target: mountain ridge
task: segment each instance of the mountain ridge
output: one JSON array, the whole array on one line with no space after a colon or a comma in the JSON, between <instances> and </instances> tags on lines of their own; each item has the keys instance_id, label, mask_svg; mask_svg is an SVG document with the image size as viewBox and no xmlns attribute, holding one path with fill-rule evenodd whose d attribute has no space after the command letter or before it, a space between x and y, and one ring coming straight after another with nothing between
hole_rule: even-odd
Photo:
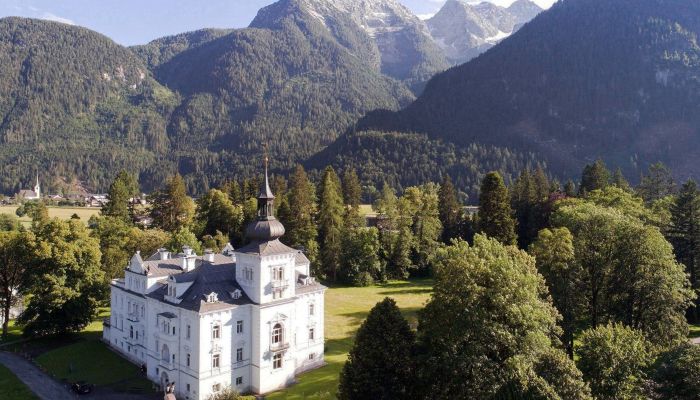
<instances>
[{"instance_id":1,"label":"mountain ridge","mask_svg":"<svg viewBox=\"0 0 700 400\"><path fill-rule=\"evenodd\" d=\"M499 45L472 61L437 75L428 83L424 92L413 104L398 113L373 112L357 124L357 129L427 133L430 138L447 140L462 146L475 142L494 145L506 145L543 154L554 168L572 177L586 163L601 157L613 165L619 166L631 177L637 176L649 164L660 160L673 168L679 176L700 176L700 169L692 162L698 155L700 116L699 104L700 48L696 42L700 30L700 5L674 0L669 1L651 0L638 1L568 0L556 4Z\"/></svg>"}]
</instances>

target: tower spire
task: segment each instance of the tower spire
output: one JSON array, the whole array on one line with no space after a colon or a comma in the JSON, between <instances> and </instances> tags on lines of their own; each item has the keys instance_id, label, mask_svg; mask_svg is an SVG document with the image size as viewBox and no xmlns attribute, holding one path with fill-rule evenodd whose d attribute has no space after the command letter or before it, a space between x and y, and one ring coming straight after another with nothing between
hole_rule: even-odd
<instances>
[{"instance_id":1,"label":"tower spire","mask_svg":"<svg viewBox=\"0 0 700 400\"><path fill-rule=\"evenodd\" d=\"M268 153L268 147L267 142L264 146L264 159L263 157L264 165L264 170L265 174L260 193L261 194L257 197L261 200L266 199L270 199L270 200L275 198L274 194L273 194L269 184L268 169L269 160Z\"/></svg>"}]
</instances>

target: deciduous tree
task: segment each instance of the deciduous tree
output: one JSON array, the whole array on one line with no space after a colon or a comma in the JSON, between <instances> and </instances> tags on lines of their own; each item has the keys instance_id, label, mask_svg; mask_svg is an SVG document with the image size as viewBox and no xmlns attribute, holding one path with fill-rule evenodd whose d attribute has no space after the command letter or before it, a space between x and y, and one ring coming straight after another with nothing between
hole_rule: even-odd
<instances>
[{"instance_id":1,"label":"deciduous tree","mask_svg":"<svg viewBox=\"0 0 700 400\"><path fill-rule=\"evenodd\" d=\"M21 232L16 231L0 231L0 303L3 319L2 333L4 338L7 334L10 317L10 310L26 292L28 282L27 275L27 271L31 271L34 262L38 254L36 239L33 233L29 232Z\"/></svg>"},{"instance_id":2,"label":"deciduous tree","mask_svg":"<svg viewBox=\"0 0 700 400\"><path fill-rule=\"evenodd\" d=\"M547 299L547 289L544 279L537 272L534 258L522 251L481 235L476 235L473 247L462 241L438 251L435 260L435 285L431 299L420 313L418 330L420 381L425 391L424 398L475 399L492 398L513 384L519 392L549 393L542 398L591 399L586 386L581 382L580 375L562 350L556 338L561 332L557 324L557 311ZM570 382L564 387L559 386L563 382ZM554 362L558 367L548 368Z\"/></svg>"},{"instance_id":3,"label":"deciduous tree","mask_svg":"<svg viewBox=\"0 0 700 400\"><path fill-rule=\"evenodd\" d=\"M653 352L643 333L619 324L612 324L585 331L580 338L581 343L577 349L578 360L577 364L582 372L585 380L589 383L594 397L601 400L640 399L646 399L644 385L647 375L647 370L653 361Z\"/></svg>"},{"instance_id":4,"label":"deciduous tree","mask_svg":"<svg viewBox=\"0 0 700 400\"><path fill-rule=\"evenodd\" d=\"M83 224L75 220L63 221L53 219L41 225L36 232L38 243L42 250L34 265L28 275L29 281L29 292L33 296L18 320L24 327L24 334L28 336L70 332L82 329L90 323L96 312L98 302L103 296L103 273L100 267L101 254L98 240L91 237Z\"/></svg>"}]
</instances>

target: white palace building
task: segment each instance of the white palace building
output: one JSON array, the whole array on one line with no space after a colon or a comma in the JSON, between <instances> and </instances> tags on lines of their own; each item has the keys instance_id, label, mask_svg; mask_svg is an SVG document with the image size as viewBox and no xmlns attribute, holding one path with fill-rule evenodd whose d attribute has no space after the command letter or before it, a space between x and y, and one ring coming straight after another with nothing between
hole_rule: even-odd
<instances>
[{"instance_id":1,"label":"white palace building","mask_svg":"<svg viewBox=\"0 0 700 400\"><path fill-rule=\"evenodd\" d=\"M285 387L294 382L297 374L324 365L324 295L326 288L311 277L309 260L302 253L279 242L286 229L273 215L274 197L270 189L266 169L264 182L258 202L258 218L247 227L247 237L251 243L235 251L228 245L221 255L207 251L201 257L185 247L182 254L172 254L163 249L145 260L137 252L126 267L125 278L111 281L111 318L104 323L103 339L114 349L136 364L145 367L148 378L163 387L173 386L177 399L203 399L229 385L243 393L262 394Z\"/></svg>"}]
</instances>

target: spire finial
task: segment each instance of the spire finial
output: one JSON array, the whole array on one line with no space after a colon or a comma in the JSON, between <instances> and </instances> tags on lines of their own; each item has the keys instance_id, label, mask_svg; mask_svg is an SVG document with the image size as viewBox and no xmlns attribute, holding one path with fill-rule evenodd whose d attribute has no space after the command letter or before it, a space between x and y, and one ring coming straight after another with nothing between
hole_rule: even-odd
<instances>
[{"instance_id":1,"label":"spire finial","mask_svg":"<svg viewBox=\"0 0 700 400\"><path fill-rule=\"evenodd\" d=\"M264 161L265 173L267 177L269 161L268 144L266 141L263 146L264 150Z\"/></svg>"}]
</instances>

